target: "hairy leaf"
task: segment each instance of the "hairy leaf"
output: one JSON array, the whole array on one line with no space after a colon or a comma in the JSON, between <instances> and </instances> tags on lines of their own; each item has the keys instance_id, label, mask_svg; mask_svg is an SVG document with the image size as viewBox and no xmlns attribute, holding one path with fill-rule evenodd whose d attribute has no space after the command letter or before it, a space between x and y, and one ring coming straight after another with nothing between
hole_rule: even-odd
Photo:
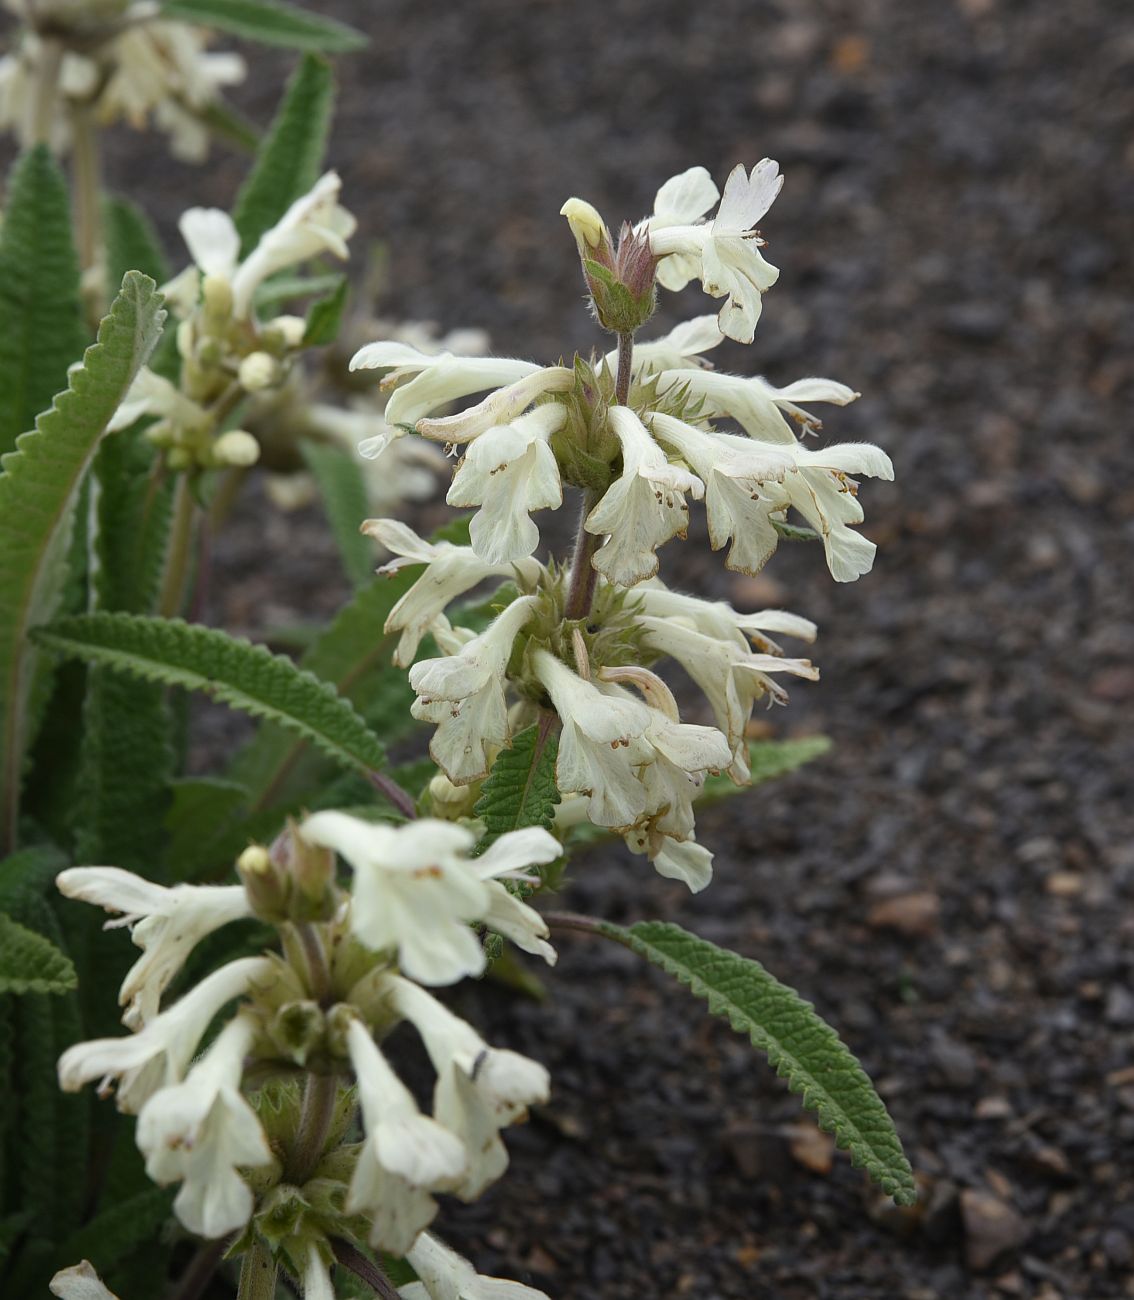
<instances>
[{"instance_id":1,"label":"hairy leaf","mask_svg":"<svg viewBox=\"0 0 1134 1300\"><path fill-rule=\"evenodd\" d=\"M65 1241L59 1250L59 1261L72 1263L82 1259L88 1259L100 1275L106 1275L139 1247L147 1243L170 1215L173 1196L172 1190L151 1187L119 1203L111 1204Z\"/></svg>"},{"instance_id":2,"label":"hairy leaf","mask_svg":"<svg viewBox=\"0 0 1134 1300\"><path fill-rule=\"evenodd\" d=\"M61 620L35 632L35 640L60 655L82 658L147 680L200 691L230 706L283 725L317 746L340 764L367 772L379 768L384 760L383 746L347 699L343 698L331 685L262 647L213 629L172 620L112 613L96 613Z\"/></svg>"},{"instance_id":3,"label":"hairy leaf","mask_svg":"<svg viewBox=\"0 0 1134 1300\"><path fill-rule=\"evenodd\" d=\"M314 302L308 310L303 345L309 347L329 345L337 339L349 294L349 283L346 276L341 276L332 292Z\"/></svg>"},{"instance_id":4,"label":"hairy leaf","mask_svg":"<svg viewBox=\"0 0 1134 1300\"><path fill-rule=\"evenodd\" d=\"M301 442L301 450L308 468L317 482L324 507L348 577L357 588L372 579L375 567L373 543L359 531L359 523L367 515L368 499L361 468L349 452L340 448L309 440Z\"/></svg>"},{"instance_id":5,"label":"hairy leaf","mask_svg":"<svg viewBox=\"0 0 1134 1300\"><path fill-rule=\"evenodd\" d=\"M390 610L420 574L420 567L414 566L388 579L378 579L356 593L301 658L300 666L333 686L360 709L372 727L387 743L413 725L408 710L413 697L404 671L391 666L389 658L393 642L382 630ZM282 735L277 728L265 726L234 761L229 776L249 788L256 808L294 801L320 779L319 769L308 762L304 742Z\"/></svg>"},{"instance_id":6,"label":"hairy leaf","mask_svg":"<svg viewBox=\"0 0 1134 1300\"><path fill-rule=\"evenodd\" d=\"M333 79L329 64L314 55L307 55L291 79L270 130L257 153L256 163L238 195L233 218L242 240L242 257L254 248L261 236L281 218L291 204L312 188L319 175L329 132L334 92ZM223 8L229 8L228 0L223 0Z\"/></svg>"},{"instance_id":7,"label":"hairy leaf","mask_svg":"<svg viewBox=\"0 0 1134 1300\"><path fill-rule=\"evenodd\" d=\"M343 23L278 0L164 0L162 10L167 17L202 25L265 44L300 50L340 53L360 50L368 44L367 36Z\"/></svg>"},{"instance_id":8,"label":"hairy leaf","mask_svg":"<svg viewBox=\"0 0 1134 1300\"><path fill-rule=\"evenodd\" d=\"M35 417L49 406L53 397L66 385L68 367L79 358L87 341L80 299L80 269L71 234L69 199L65 179L45 146L38 146L19 160L11 177L8 203L0 239L0 454L11 451L18 436L33 427Z\"/></svg>"},{"instance_id":9,"label":"hairy leaf","mask_svg":"<svg viewBox=\"0 0 1134 1300\"><path fill-rule=\"evenodd\" d=\"M485 823L485 833L475 850L481 854L504 833L530 826L538 826L550 830L560 795L554 778L558 741L554 734L538 725L533 725L515 737L510 748L501 752L494 763L474 809L474 814Z\"/></svg>"},{"instance_id":10,"label":"hairy leaf","mask_svg":"<svg viewBox=\"0 0 1134 1300\"><path fill-rule=\"evenodd\" d=\"M821 735L795 739L768 741L750 741L748 758L751 777L749 784L737 787L726 775L709 776L697 803L705 803L744 792L752 787L785 775L828 752L831 747L830 739Z\"/></svg>"},{"instance_id":11,"label":"hairy leaf","mask_svg":"<svg viewBox=\"0 0 1134 1300\"><path fill-rule=\"evenodd\" d=\"M30 627L54 615L66 575L65 562L76 497L110 419L159 336L165 314L152 279L130 271L98 334L98 342L87 351L81 367L71 373L68 389L56 397L51 409L38 417L34 430L19 437L16 450L0 459L4 471L0 476L0 799L0 843L15 841L21 767L29 736L29 699L35 672L35 656L27 637Z\"/></svg>"},{"instance_id":12,"label":"hairy leaf","mask_svg":"<svg viewBox=\"0 0 1134 1300\"><path fill-rule=\"evenodd\" d=\"M161 285L170 279L171 271L156 231L146 214L128 199L118 194L106 198L103 207L109 297L113 297L127 272L133 270L140 271Z\"/></svg>"},{"instance_id":13,"label":"hairy leaf","mask_svg":"<svg viewBox=\"0 0 1134 1300\"><path fill-rule=\"evenodd\" d=\"M820 1127L834 1134L839 1147L849 1151L853 1165L864 1169L898 1204L909 1205L917 1198L913 1175L892 1121L867 1075L836 1033L798 994L775 978L760 963L710 943L671 923L641 922L628 929L600 921L599 930L666 971L707 1002L711 1013L727 1019L734 1030L747 1035L754 1046L765 1054L792 1091L801 1094L803 1104L817 1114Z\"/></svg>"},{"instance_id":14,"label":"hairy leaf","mask_svg":"<svg viewBox=\"0 0 1134 1300\"><path fill-rule=\"evenodd\" d=\"M24 994L31 993L56 994L77 988L77 975L71 959L47 939L15 921L4 913L0 913L0 993Z\"/></svg>"}]
</instances>

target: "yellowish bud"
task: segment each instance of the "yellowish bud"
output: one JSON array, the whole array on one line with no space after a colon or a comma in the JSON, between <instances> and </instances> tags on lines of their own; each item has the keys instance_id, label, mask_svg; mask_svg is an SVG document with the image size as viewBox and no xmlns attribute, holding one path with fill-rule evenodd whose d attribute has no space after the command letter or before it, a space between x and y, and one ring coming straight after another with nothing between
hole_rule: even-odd
<instances>
[{"instance_id":1,"label":"yellowish bud","mask_svg":"<svg viewBox=\"0 0 1134 1300\"><path fill-rule=\"evenodd\" d=\"M280 374L280 365L272 355L264 351L255 351L244 358L240 364L238 374L240 384L247 392L259 392L272 386L278 381Z\"/></svg>"},{"instance_id":2,"label":"yellowish bud","mask_svg":"<svg viewBox=\"0 0 1134 1300\"><path fill-rule=\"evenodd\" d=\"M590 250L595 250L610 244L610 235L600 214L591 204L578 198L572 197L561 207L560 214L567 218L569 225L579 247L580 255L586 257L591 255Z\"/></svg>"},{"instance_id":3,"label":"yellowish bud","mask_svg":"<svg viewBox=\"0 0 1134 1300\"><path fill-rule=\"evenodd\" d=\"M233 430L221 435L212 446L211 459L215 465L239 468L247 468L256 464L260 455L260 446L253 435L243 430Z\"/></svg>"}]
</instances>

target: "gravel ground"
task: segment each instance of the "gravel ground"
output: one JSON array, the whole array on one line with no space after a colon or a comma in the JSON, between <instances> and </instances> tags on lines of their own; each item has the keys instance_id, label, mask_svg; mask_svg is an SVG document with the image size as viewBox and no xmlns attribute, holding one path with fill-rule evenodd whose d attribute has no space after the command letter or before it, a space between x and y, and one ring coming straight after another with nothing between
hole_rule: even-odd
<instances>
[{"instance_id":1,"label":"gravel ground","mask_svg":"<svg viewBox=\"0 0 1134 1300\"><path fill-rule=\"evenodd\" d=\"M750 350L731 348L720 364L785 382L805 373L832 375L863 390L862 401L827 421L833 439L871 438L893 455L898 483L864 485L868 532L881 546L874 573L850 587L831 584L816 551L786 547L758 580L731 579L698 532L668 550L666 576L751 606L781 603L819 621L822 678L769 720L776 734L828 733L836 747L813 767L703 817L699 837L716 851L717 881L697 899L613 850L577 864L564 903L618 920L671 918L757 958L808 996L854 1048L886 1097L925 1187L918 1210L895 1212L808 1129L796 1103L751 1051L682 991L623 952L568 933L543 1006L480 986L464 996L490 1036L546 1061L556 1085L552 1105L512 1138L513 1170L478 1206L445 1208L441 1227L483 1266L534 1282L556 1296L823 1299L1134 1296L1134 945L1134 822L1126 780L1134 759L1134 615L1129 570L1134 492L1127 451L1134 384L1134 314L1128 253L1134 221L1134 32L1127 0L882 0L553 3L477 0L458 6L340 0L320 6L371 31L373 52L341 62L343 100L332 152L365 236L389 243L391 313L490 328L499 351L550 360L593 342L560 203L577 192L613 219L645 213L661 180L697 162L721 178L734 161L776 156L788 181L764 227L780 274ZM282 525L252 508L218 562L219 617L248 628L334 605L333 555L315 520ZM185 202L227 203L244 164L220 153L205 171L170 170L159 213L166 229ZM112 173L129 189L152 142L129 142L112 159ZM263 119L274 96L267 75L243 101ZM688 292L682 313L706 309Z\"/></svg>"}]
</instances>

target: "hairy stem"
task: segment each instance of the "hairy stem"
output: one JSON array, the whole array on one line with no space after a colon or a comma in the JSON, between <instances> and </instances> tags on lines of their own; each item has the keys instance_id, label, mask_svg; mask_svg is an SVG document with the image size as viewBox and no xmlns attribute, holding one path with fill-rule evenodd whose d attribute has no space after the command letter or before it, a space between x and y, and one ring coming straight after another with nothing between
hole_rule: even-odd
<instances>
[{"instance_id":1,"label":"hairy stem","mask_svg":"<svg viewBox=\"0 0 1134 1300\"><path fill-rule=\"evenodd\" d=\"M50 145L57 101L64 54L62 42L55 38L43 38L40 48L40 60L37 68L33 93L34 98L33 119L33 143Z\"/></svg>"},{"instance_id":2,"label":"hairy stem","mask_svg":"<svg viewBox=\"0 0 1134 1300\"><path fill-rule=\"evenodd\" d=\"M398 1291L380 1268L352 1245L342 1239L333 1239L331 1243L336 1260L344 1267L354 1274L384 1300L398 1300Z\"/></svg>"},{"instance_id":3,"label":"hairy stem","mask_svg":"<svg viewBox=\"0 0 1134 1300\"><path fill-rule=\"evenodd\" d=\"M625 406L628 402L631 374L633 350L633 335L628 333L618 334L618 359L616 383L616 400L618 404Z\"/></svg>"},{"instance_id":4,"label":"hairy stem","mask_svg":"<svg viewBox=\"0 0 1134 1300\"><path fill-rule=\"evenodd\" d=\"M237 1300L275 1300L278 1266L261 1243L256 1242L251 1249L243 1256Z\"/></svg>"},{"instance_id":5,"label":"hairy stem","mask_svg":"<svg viewBox=\"0 0 1134 1300\"><path fill-rule=\"evenodd\" d=\"M582 504L571 569L571 580L565 611L566 620L585 620L590 612L597 580L597 572L593 566L593 558L603 539L602 535L590 534L585 528L586 519L601 497L596 491L588 490ZM615 398L618 405L627 405L632 374L633 334L621 332L618 336L618 357Z\"/></svg>"},{"instance_id":6,"label":"hairy stem","mask_svg":"<svg viewBox=\"0 0 1134 1300\"><path fill-rule=\"evenodd\" d=\"M101 262L103 244L101 210L101 154L98 129L95 123L92 105L80 104L72 108L73 159L72 166L75 196L76 238L82 274L82 290L88 313L93 323L97 323L105 311L105 288L97 269Z\"/></svg>"},{"instance_id":7,"label":"hairy stem","mask_svg":"<svg viewBox=\"0 0 1134 1300\"><path fill-rule=\"evenodd\" d=\"M418 816L415 802L412 796L388 774L377 771L372 771L367 774L371 784L400 812L408 819L413 820Z\"/></svg>"},{"instance_id":8,"label":"hairy stem","mask_svg":"<svg viewBox=\"0 0 1134 1300\"><path fill-rule=\"evenodd\" d=\"M300 1187L308 1181L322 1157L334 1114L337 1091L337 1076L308 1074L298 1128L285 1169L286 1180Z\"/></svg>"},{"instance_id":9,"label":"hairy stem","mask_svg":"<svg viewBox=\"0 0 1134 1300\"><path fill-rule=\"evenodd\" d=\"M158 606L159 616L170 619L180 613L184 603L192 548L196 509L187 473L181 473L176 484L170 543Z\"/></svg>"},{"instance_id":10,"label":"hairy stem","mask_svg":"<svg viewBox=\"0 0 1134 1300\"><path fill-rule=\"evenodd\" d=\"M207 1242L200 1247L188 1266L170 1300L198 1300L208 1285L233 1239L231 1235L218 1240Z\"/></svg>"}]
</instances>

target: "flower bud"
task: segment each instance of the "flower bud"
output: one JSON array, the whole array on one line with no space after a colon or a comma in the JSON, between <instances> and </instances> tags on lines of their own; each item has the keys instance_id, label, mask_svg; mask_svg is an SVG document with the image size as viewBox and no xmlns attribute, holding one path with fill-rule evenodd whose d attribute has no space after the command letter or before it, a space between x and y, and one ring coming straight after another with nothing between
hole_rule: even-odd
<instances>
[{"instance_id":1,"label":"flower bud","mask_svg":"<svg viewBox=\"0 0 1134 1300\"><path fill-rule=\"evenodd\" d=\"M290 884L286 868L276 863L266 848L260 845L251 845L237 859L236 869L244 886L251 908L258 918L272 924L277 924L287 919L290 890Z\"/></svg>"},{"instance_id":2,"label":"flower bud","mask_svg":"<svg viewBox=\"0 0 1134 1300\"><path fill-rule=\"evenodd\" d=\"M219 332L227 327L232 315L233 307L233 293L231 283L226 277L214 274L204 276L202 287L202 297L206 322L211 332Z\"/></svg>"},{"instance_id":3,"label":"flower bud","mask_svg":"<svg viewBox=\"0 0 1134 1300\"><path fill-rule=\"evenodd\" d=\"M221 435L212 446L211 459L215 465L239 468L248 468L255 464L260 456L260 445L253 435L243 430L233 430Z\"/></svg>"},{"instance_id":4,"label":"flower bud","mask_svg":"<svg viewBox=\"0 0 1134 1300\"><path fill-rule=\"evenodd\" d=\"M277 383L280 376L280 364L270 353L263 351L256 351L251 353L241 361L238 372L239 383L248 392L257 392L268 388Z\"/></svg>"},{"instance_id":5,"label":"flower bud","mask_svg":"<svg viewBox=\"0 0 1134 1300\"><path fill-rule=\"evenodd\" d=\"M480 794L481 782L475 782L471 785L457 786L441 771L429 782L428 795L431 809L434 816L447 820L455 820L472 815L472 810Z\"/></svg>"},{"instance_id":6,"label":"flower bud","mask_svg":"<svg viewBox=\"0 0 1134 1300\"><path fill-rule=\"evenodd\" d=\"M291 350L297 349L302 345L306 332L306 322L304 318L296 315L283 314L275 318L264 327L264 341L270 346Z\"/></svg>"},{"instance_id":7,"label":"flower bud","mask_svg":"<svg viewBox=\"0 0 1134 1300\"><path fill-rule=\"evenodd\" d=\"M653 314L656 303L655 281L657 260L652 254L647 233L637 233L628 223L623 226L616 252L609 231L596 210L583 200L571 198L560 211L566 216L577 244L584 276L599 324L613 333L633 335Z\"/></svg>"}]
</instances>

